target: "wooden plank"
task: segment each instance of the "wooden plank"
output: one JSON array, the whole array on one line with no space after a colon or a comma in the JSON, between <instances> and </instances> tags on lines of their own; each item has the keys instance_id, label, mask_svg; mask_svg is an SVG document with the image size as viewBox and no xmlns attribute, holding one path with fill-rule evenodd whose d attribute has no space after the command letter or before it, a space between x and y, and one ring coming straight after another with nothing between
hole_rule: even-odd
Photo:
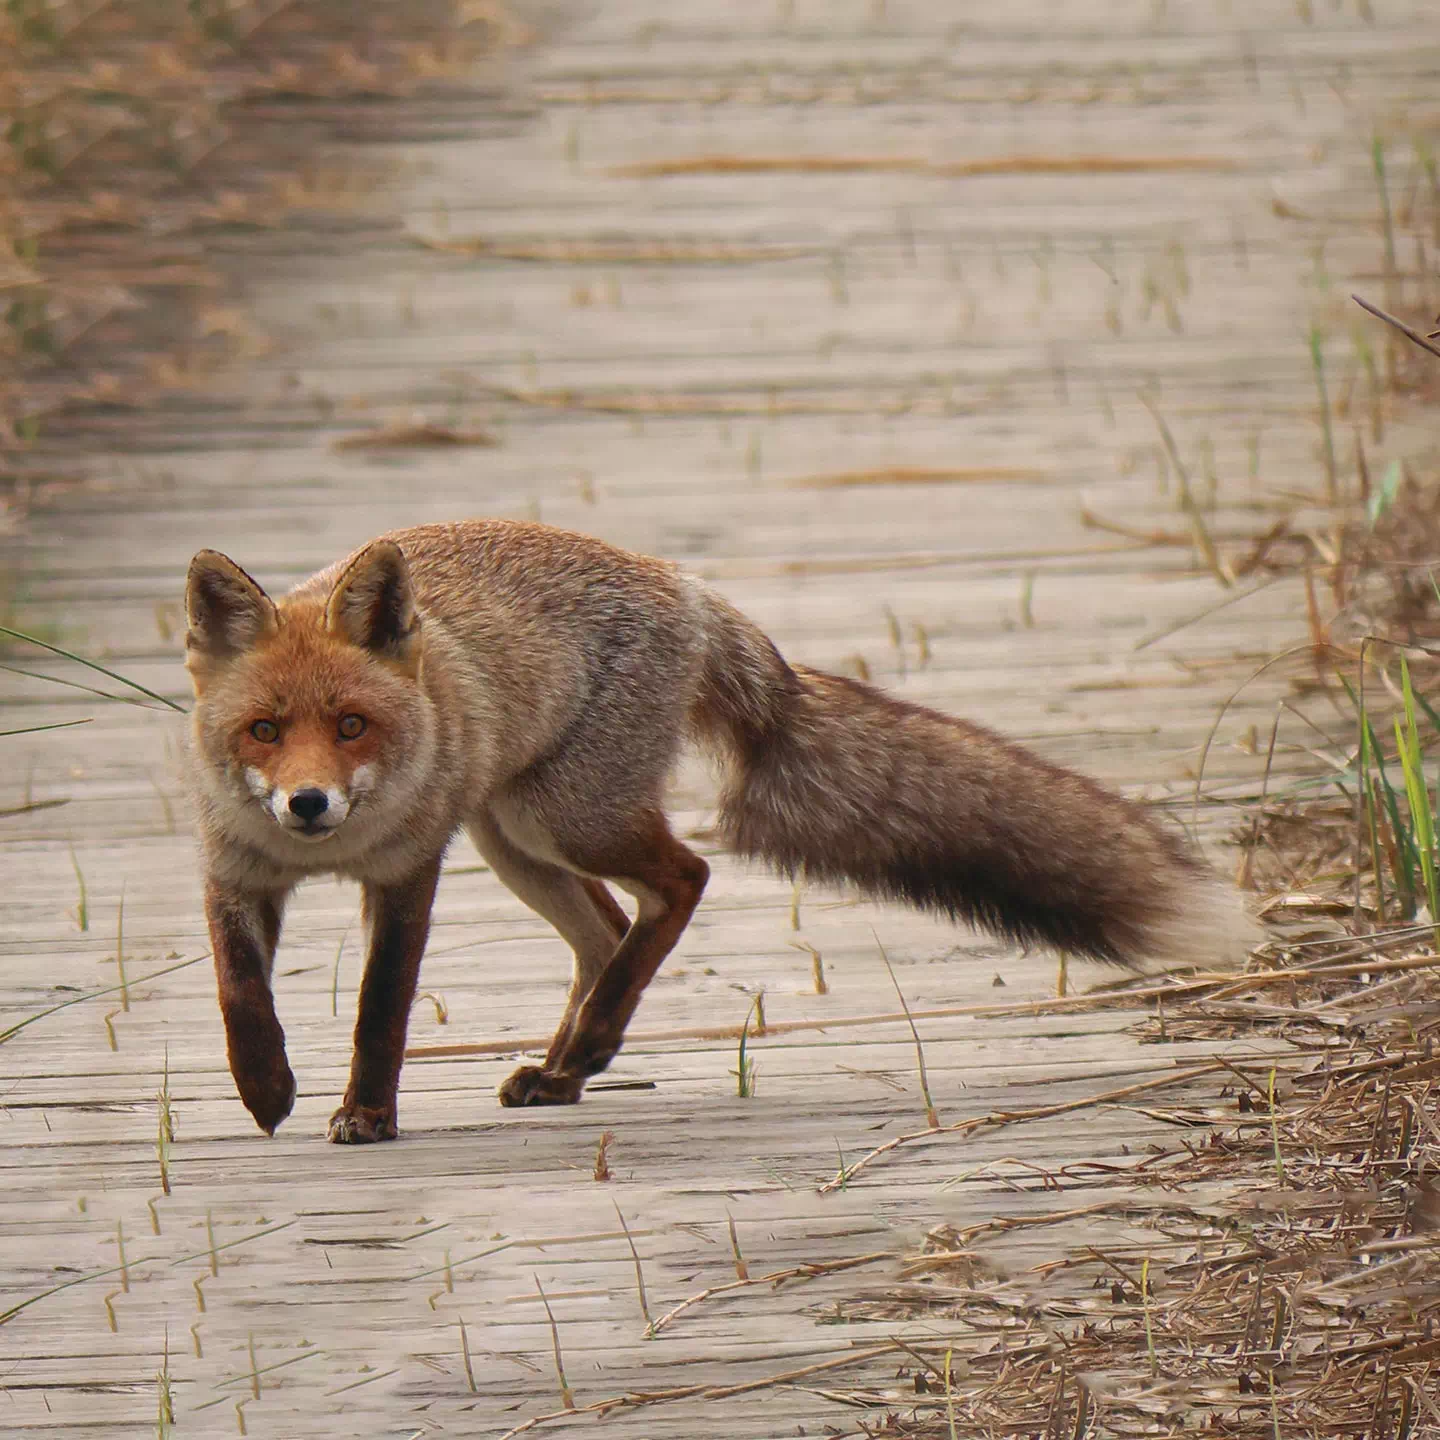
<instances>
[{"instance_id":1,"label":"wooden plank","mask_svg":"<svg viewBox=\"0 0 1440 1440\"><path fill-rule=\"evenodd\" d=\"M1334 274L1372 259L1373 188L1347 123L1356 104L1421 97L1432 24L1414 5L1369 28L1347 11L1262 0L1233 25L1208 6L1019 3L954 24L921 0L707 8L645 1L554 22L508 80L396 111L396 177L368 222L259 237L235 258L268 353L196 403L93 425L112 455L40 517L28 541L20 617L179 698L179 578L193 549L214 544L282 586L387 527L478 512L538 517L682 560L714 582L800 660L869 674L899 693L1031 737L1040 751L1188 811L1198 753L1226 696L1304 627L1300 586L1284 580L1233 606L1186 546L1147 546L1083 526L1081 509L1140 531L1185 529L1139 389L1155 387L1224 551L1286 509L1300 528L1319 523L1314 386L1304 345L1315 244ZM646 1341L624 1213L655 1315L735 1276L729 1218L752 1274L915 1250L931 1226L1084 1214L974 1240L975 1253L1025 1292L1027 1267L1070 1246L1156 1239L1123 1209L1164 1198L1125 1179L1196 1117L1163 1118L1188 1092L908 1143L827 1194L839 1165L924 1124L908 1030L896 1022L757 1038L758 1094L737 1098L729 1040L639 1041L612 1074L654 1089L595 1091L573 1112L500 1112L493 1087L557 1016L569 964L558 941L457 844L442 886L424 986L413 1043L491 1042L495 1054L409 1065L398 1144L346 1151L319 1140L344 1078L358 966L354 894L326 883L303 887L288 922L278 990L301 1088L295 1115L273 1141L254 1132L226 1075L178 765L183 722L0 672L0 727L95 716L87 728L6 740L0 786L0 817L0 1030L74 999L0 1045L0 1354L7 1428L36 1437L130 1434L155 1424L157 1370L168 1365L182 1432L257 1436L497 1434L560 1405L541 1277L578 1403L690 1384L729 1388L940 1330L932 1323L830 1324L852 1302L897 1291L899 1260L713 1295ZM807 891L794 929L790 888L718 856L708 902L644 1004L642 1032L737 1024L762 988L771 1021L892 1014L896 1001L869 928L875 925L917 1010L1048 996L1055 966L896 911ZM1089 1097L1223 1053L1235 1063L1264 1058L1246 1044L1140 1045L1127 1012L920 1020L935 1101L945 1122ZM790 1382L611 1414L609 1430L639 1437L812 1433L865 1415ZM1206 784L1254 788L1261 768L1245 732L1266 732L1289 679L1279 670L1244 691L1217 730ZM941 167L989 156L1221 157L1231 168L960 176ZM337 452L335 440L418 413L431 423L496 431L497 449ZM622 174L695 156L914 158L908 169ZM869 1396L876 1413L906 1393L892 1352L816 1378ZM1036 471L1039 481L802 484L895 468ZM682 830L709 824L710 781L687 765L673 790ZM179 1127L163 1196L155 1141L163 1073ZM1298 772L1317 737L1285 729L1272 786ZM121 898L131 1008L85 994L115 984ZM1201 838L1215 847L1234 813L1205 804ZM799 940L822 951L830 994L818 996ZM473 256L417 243L414 236L491 245ZM592 1178L597 1144L608 1130L610 1182Z\"/></svg>"}]
</instances>

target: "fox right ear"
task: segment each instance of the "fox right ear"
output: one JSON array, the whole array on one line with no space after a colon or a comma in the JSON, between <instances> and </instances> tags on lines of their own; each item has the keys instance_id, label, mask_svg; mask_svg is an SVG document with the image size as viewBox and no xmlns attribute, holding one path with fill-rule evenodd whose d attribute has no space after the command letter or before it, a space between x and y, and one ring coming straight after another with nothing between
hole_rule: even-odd
<instances>
[{"instance_id":1,"label":"fox right ear","mask_svg":"<svg viewBox=\"0 0 1440 1440\"><path fill-rule=\"evenodd\" d=\"M187 665L198 660L222 661L249 649L264 635L276 629L277 617L273 602L247 573L221 553L209 549L198 552L191 561L187 577L186 608L188 627L186 639Z\"/></svg>"},{"instance_id":2,"label":"fox right ear","mask_svg":"<svg viewBox=\"0 0 1440 1440\"><path fill-rule=\"evenodd\" d=\"M400 547L389 539L374 540L352 558L335 583L326 608L326 622L331 633L359 647L398 664L414 673L419 662L421 625L407 565Z\"/></svg>"}]
</instances>

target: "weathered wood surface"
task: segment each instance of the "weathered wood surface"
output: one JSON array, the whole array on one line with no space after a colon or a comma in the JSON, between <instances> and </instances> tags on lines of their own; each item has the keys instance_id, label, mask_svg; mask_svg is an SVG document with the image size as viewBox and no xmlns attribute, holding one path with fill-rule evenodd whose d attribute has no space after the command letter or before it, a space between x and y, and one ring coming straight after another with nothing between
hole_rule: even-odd
<instances>
[{"instance_id":1,"label":"weathered wood surface","mask_svg":"<svg viewBox=\"0 0 1440 1440\"><path fill-rule=\"evenodd\" d=\"M474 513L533 515L693 564L809 664L867 670L905 696L969 714L1188 815L1197 756L1220 703L1260 661L1304 632L1299 582L1280 581L1143 650L1136 643L1225 598L1186 544L1152 547L1082 525L1081 508L1133 530L1189 533L1136 389L1149 385L1177 440L1222 548L1322 483L1306 327L1318 309L1350 364L1324 278L1374 264L1373 201L1361 166L1370 116L1418 101L1435 37L1422 5L1331 6L1115 3L1006 5L959 17L934 4L798 4L722 8L638 3L537 20L538 44L461 97L406 108L379 212L400 210L406 226L284 232L243 251L263 353L221 398L140 418L142 449L115 456L39 521L25 560L23 616L178 698L178 588L189 552L215 544L278 586L386 527ZM894 1263L705 1300L647 1343L618 1204L637 1244L653 1314L734 1275L725 1220L732 1215L751 1273L913 1247L928 1226L1048 1212L1094 1201L1170 1127L1125 1104L901 1148L838 1192L816 1193L841 1161L924 1123L908 1030L895 1021L754 1040L758 1095L736 1098L733 1041L634 1043L610 1074L654 1089L596 1090L573 1112L502 1114L492 1096L514 1055L410 1063L398 1144L352 1151L319 1140L343 1079L357 970L355 894L323 883L296 898L277 968L300 1102L275 1140L261 1139L234 1097L205 961L139 982L207 948L176 765L180 721L4 675L3 726L96 716L86 729L4 741L0 809L64 801L0 820L0 1028L115 980L120 907L130 997L87 1000L35 1022L1 1047L0 1309L38 1298L0 1327L0 1429L24 1435L148 1434L166 1347L181 1435L496 1435L560 1402L537 1275L549 1294L576 1402L687 1385L741 1386L936 1325L823 1325L826 1306L894 1280ZM872 924L914 1009L1043 998L1054 970L918 918L805 893L794 930L790 889L720 860L706 905L641 1010L641 1032L737 1025L762 988L770 1022L895 1012ZM414 1044L539 1038L557 1017L568 963L559 943L456 846L422 983ZM932 1087L943 1121L1085 1096L1162 1075L1214 1047L1139 1047L1112 1014L921 1020ZM634 1437L852 1432L858 1411L794 1382L611 1415L609 1431ZM1249 689L1218 729L1206 792L1253 791L1260 763L1236 742L1271 723L1277 685ZM951 176L925 166L1014 155L1168 157L1196 166L1138 173ZM625 175L623 167L715 155L910 159L908 170ZM497 435L490 449L335 450L334 439L413 416ZM1020 1273L1035 1254L1125 1233L1120 1221L1082 1220L976 1243L987 1260ZM898 1398L895 1354L814 1379ZM168 1197L160 1196L156 1096L165 1066L178 1128ZM686 769L674 792L682 830L707 823L707 781ZM818 996L799 940L822 952L830 993ZM1206 800L1201 828L1215 840L1234 814ZM608 1129L613 1180L592 1178L596 1142ZM940 471L925 483L855 474L904 468ZM467 1325L475 1392L463 1372L459 1320Z\"/></svg>"}]
</instances>

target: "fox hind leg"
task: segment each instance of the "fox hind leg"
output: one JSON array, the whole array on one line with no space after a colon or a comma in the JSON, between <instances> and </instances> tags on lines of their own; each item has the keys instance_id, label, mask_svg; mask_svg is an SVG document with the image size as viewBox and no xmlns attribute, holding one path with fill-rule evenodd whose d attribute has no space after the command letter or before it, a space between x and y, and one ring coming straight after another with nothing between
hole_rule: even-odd
<instances>
[{"instance_id":1,"label":"fox hind leg","mask_svg":"<svg viewBox=\"0 0 1440 1440\"><path fill-rule=\"evenodd\" d=\"M602 882L529 854L507 838L492 815L471 818L466 827L476 847L498 877L514 895L553 926L574 952L574 970L566 1008L546 1058L548 1068L562 1051L584 1001L614 955L632 923Z\"/></svg>"},{"instance_id":2,"label":"fox hind leg","mask_svg":"<svg viewBox=\"0 0 1440 1440\"><path fill-rule=\"evenodd\" d=\"M578 853L567 857L588 876L602 876L636 897L638 915L579 1005L570 1010L542 1066L521 1066L502 1086L498 1095L504 1106L576 1103L589 1077L605 1069L622 1045L624 1033L644 991L686 927L702 895L709 873L709 865L674 838L658 811L634 826L626 843L609 846L604 853Z\"/></svg>"}]
</instances>

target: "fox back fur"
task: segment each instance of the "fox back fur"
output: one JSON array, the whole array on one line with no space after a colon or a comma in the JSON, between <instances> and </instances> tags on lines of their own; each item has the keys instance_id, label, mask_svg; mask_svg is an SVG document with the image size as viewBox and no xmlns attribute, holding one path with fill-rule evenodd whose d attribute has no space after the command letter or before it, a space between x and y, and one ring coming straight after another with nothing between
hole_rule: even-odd
<instances>
[{"instance_id":1,"label":"fox back fur","mask_svg":"<svg viewBox=\"0 0 1440 1440\"><path fill-rule=\"evenodd\" d=\"M721 597L670 564L542 525L487 520L412 528L381 538L273 602L241 568L212 550L196 555L187 582L187 664L195 690L192 783L206 868L206 900L232 1071L255 1120L269 1132L289 1113L295 1090L269 985L286 894L305 876L331 872L361 881L369 940L349 1089L329 1128L334 1141L393 1137L404 1038L443 852L462 826L505 884L560 931L575 952L575 976L566 1012L543 1065L521 1067L500 1089L502 1104L570 1103L617 1051L641 993L687 924L708 877L707 865L670 835L661 804L666 779L687 739L708 750L724 774L718 829L729 848L786 874L844 883L1026 943L1038 942L1119 965L1233 960L1249 938L1250 924L1233 893L1145 809L974 724L889 697L869 685L787 663L763 633ZM607 881L634 897L634 920L615 903Z\"/></svg>"}]
</instances>

